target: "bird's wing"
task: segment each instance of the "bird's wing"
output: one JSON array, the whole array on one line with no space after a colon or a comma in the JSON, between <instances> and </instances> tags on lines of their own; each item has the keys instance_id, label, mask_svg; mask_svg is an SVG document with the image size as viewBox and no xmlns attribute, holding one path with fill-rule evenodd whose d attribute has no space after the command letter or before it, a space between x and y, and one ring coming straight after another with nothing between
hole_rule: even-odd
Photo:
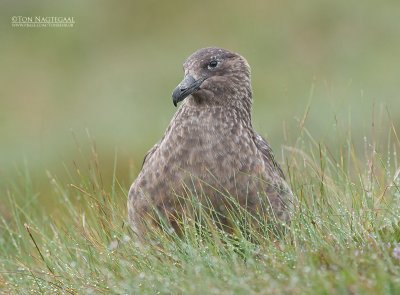
<instances>
[{"instance_id":1,"label":"bird's wing","mask_svg":"<svg viewBox=\"0 0 400 295\"><path fill-rule=\"evenodd\" d=\"M285 176L280 166L276 161L274 157L273 152L271 148L265 139L260 135L255 133L254 140L255 143L258 149L261 153L266 167L270 167L277 172L280 177L284 179L285 179Z\"/></svg>"},{"instance_id":2,"label":"bird's wing","mask_svg":"<svg viewBox=\"0 0 400 295\"><path fill-rule=\"evenodd\" d=\"M142 169L145 164L147 160L149 160L154 153L159 147L165 139L167 135L171 130L173 128L173 124L172 123L174 122L175 118L179 116L183 109L184 108L179 108L177 112L175 114L173 118L165 133L158 143L157 143L149 150L145 156L142 165Z\"/></svg>"},{"instance_id":3,"label":"bird's wing","mask_svg":"<svg viewBox=\"0 0 400 295\"><path fill-rule=\"evenodd\" d=\"M152 147L146 154L143 160L142 166L141 168L143 168L143 165L144 167L146 161L149 160L154 153L158 148L160 144L161 141L159 142Z\"/></svg>"}]
</instances>

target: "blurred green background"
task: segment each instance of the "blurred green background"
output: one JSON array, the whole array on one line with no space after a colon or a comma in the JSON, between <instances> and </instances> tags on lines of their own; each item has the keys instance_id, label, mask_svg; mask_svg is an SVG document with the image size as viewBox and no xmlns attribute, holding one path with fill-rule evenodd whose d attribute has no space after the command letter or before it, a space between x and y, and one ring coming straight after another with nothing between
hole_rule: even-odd
<instances>
[{"instance_id":1,"label":"blurred green background","mask_svg":"<svg viewBox=\"0 0 400 295\"><path fill-rule=\"evenodd\" d=\"M355 139L361 142L364 135L369 134L374 110L384 119L388 108L394 124L400 126L400 5L398 1L343 1L276 1L76 1L20 1L3 0L1 4L0 51L0 179L12 178L18 167L26 163L39 185L46 182L46 170L61 171L80 159L78 146L87 151L92 144L87 135L87 130L95 140L105 175L112 174L113 161L117 152L118 164L117 174L127 189L141 165L144 154L162 135L175 111L171 101L171 92L183 76L181 64L188 55L198 48L209 46L220 46L240 53L247 58L252 68L254 98L253 119L255 128L268 138L278 154L280 147L298 134L298 120L302 118L309 103L310 106L306 126L317 140L329 142L336 129L350 126ZM12 28L11 16L73 16L76 22L74 28Z\"/></svg>"}]
</instances>

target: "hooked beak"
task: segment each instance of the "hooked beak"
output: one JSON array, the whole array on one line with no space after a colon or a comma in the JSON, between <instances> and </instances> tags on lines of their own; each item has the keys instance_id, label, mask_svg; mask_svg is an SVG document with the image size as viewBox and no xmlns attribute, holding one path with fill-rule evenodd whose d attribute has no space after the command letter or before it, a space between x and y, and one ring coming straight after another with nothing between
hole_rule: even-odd
<instances>
[{"instance_id":1,"label":"hooked beak","mask_svg":"<svg viewBox=\"0 0 400 295\"><path fill-rule=\"evenodd\" d=\"M173 102L173 103L176 108L178 102L179 102L185 99L186 97L195 92L200 88L200 86L205 79L206 78L201 78L196 80L194 77L189 74L187 74L182 81L174 90L172 94Z\"/></svg>"}]
</instances>

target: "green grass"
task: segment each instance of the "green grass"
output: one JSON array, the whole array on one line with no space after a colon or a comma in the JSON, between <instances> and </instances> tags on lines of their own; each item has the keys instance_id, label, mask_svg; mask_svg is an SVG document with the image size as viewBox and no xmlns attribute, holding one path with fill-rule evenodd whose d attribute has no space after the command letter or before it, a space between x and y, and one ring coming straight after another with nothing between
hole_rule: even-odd
<instances>
[{"instance_id":1,"label":"green grass","mask_svg":"<svg viewBox=\"0 0 400 295\"><path fill-rule=\"evenodd\" d=\"M55 293L187 293L291 293L296 294L319 293L399 293L399 260L395 258L399 241L399 178L395 178L400 166L398 137L388 120L400 127L399 75L400 27L399 6L396 1L346 1L217 1L186 2L177 0L165 2L123 0L117 5L112 1L99 0L94 10L91 1L30 1L2 1L0 14L3 24L1 33L0 86L0 294ZM184 240L172 241L169 235L159 235L159 243L143 248L135 246L134 237L126 224L126 197L129 186L139 169L146 150L159 139L175 111L171 102L171 91L182 78L181 64L191 52L205 46L220 46L241 53L251 64L254 95L253 122L255 129L268 137L287 174L301 205L287 234L274 240L255 232L257 243L253 245L241 236L233 240L214 230L212 236L199 238L189 225ZM18 29L10 26L10 17L19 16L74 16L77 25L72 29ZM90 152L90 145L83 143L86 128L96 137L97 149ZM300 118L308 100L309 106L298 131L291 118ZM76 150L68 130L73 130L81 146ZM22 168L13 168L24 156L27 160ZM281 153L278 148L283 141L286 146ZM374 129L364 142L363 135ZM118 157L113 156L117 145Z\"/></svg>"},{"instance_id":2,"label":"green grass","mask_svg":"<svg viewBox=\"0 0 400 295\"><path fill-rule=\"evenodd\" d=\"M185 223L185 234L181 239L161 230L153 232L153 243L139 245L126 222L126 199L128 186L120 184L115 175L118 167L114 166L114 176L109 186L103 178L97 153L94 147L85 164L68 170L61 178L48 173L50 189L45 196L39 194L27 168L21 170L20 175L7 184L2 194L7 200L0 227L0 293L13 294L254 294L400 294L400 258L395 255L400 249L400 165L398 154L400 143L393 125L390 129L389 139L383 143L366 141L362 155L356 154L350 136L334 150L314 140L304 128L295 142L283 149L283 160L290 184L299 199L299 206L293 214L293 220L285 235L274 236L250 229L251 241L238 231L235 237L226 234L209 222L207 230L201 232L189 223ZM53 202L51 206L41 203L49 198ZM245 220L237 220L242 226Z\"/></svg>"}]
</instances>

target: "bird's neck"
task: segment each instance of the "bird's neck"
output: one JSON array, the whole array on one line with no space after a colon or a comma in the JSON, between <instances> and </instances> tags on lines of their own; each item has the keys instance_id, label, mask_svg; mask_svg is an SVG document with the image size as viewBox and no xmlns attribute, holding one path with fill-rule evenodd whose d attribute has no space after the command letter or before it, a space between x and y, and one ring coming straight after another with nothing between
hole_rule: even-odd
<instances>
[{"instance_id":1,"label":"bird's neck","mask_svg":"<svg viewBox=\"0 0 400 295\"><path fill-rule=\"evenodd\" d=\"M247 125L251 126L252 97L252 93L251 89L243 89L242 91L238 91L232 94L228 93L222 97L218 97L201 93L189 96L185 101L182 106L184 108L190 109L199 113L224 113L228 115L231 113L235 113L239 120Z\"/></svg>"},{"instance_id":2,"label":"bird's neck","mask_svg":"<svg viewBox=\"0 0 400 295\"><path fill-rule=\"evenodd\" d=\"M242 102L232 100L230 104L207 104L203 102L198 103L194 97L190 97L181 107L176 116L179 121L185 122L196 123L206 128L211 125L218 126L226 126L226 122L231 122L232 127L239 125L243 127L252 128L251 117L251 100L248 105L244 106Z\"/></svg>"}]
</instances>

